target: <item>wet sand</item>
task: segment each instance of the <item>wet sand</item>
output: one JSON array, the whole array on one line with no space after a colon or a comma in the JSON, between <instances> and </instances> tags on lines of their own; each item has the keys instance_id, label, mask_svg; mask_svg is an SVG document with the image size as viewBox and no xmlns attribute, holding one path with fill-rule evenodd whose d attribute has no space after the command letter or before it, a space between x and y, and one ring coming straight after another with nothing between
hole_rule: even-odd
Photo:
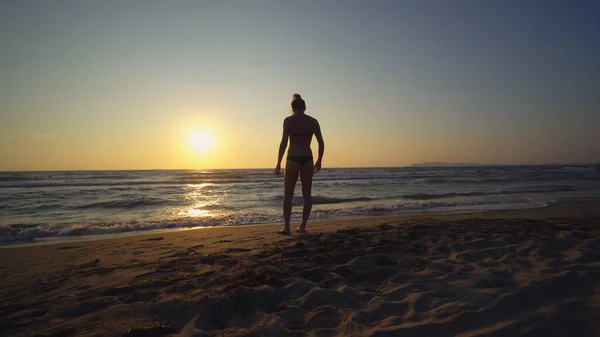
<instances>
[{"instance_id":1,"label":"wet sand","mask_svg":"<svg viewBox=\"0 0 600 337\"><path fill-rule=\"evenodd\" d=\"M13 336L382 336L600 336L600 201L564 203L533 210L511 210L480 213L418 216L385 216L345 219L309 223L309 234L277 235L280 225L213 228L85 241L0 249L0 336Z\"/></svg>"}]
</instances>

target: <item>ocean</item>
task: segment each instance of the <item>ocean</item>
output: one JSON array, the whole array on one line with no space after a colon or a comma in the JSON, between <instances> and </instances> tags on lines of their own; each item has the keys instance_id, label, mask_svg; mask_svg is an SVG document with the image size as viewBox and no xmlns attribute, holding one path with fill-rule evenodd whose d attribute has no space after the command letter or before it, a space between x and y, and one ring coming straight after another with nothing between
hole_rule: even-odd
<instances>
[{"instance_id":1,"label":"ocean","mask_svg":"<svg viewBox=\"0 0 600 337\"><path fill-rule=\"evenodd\" d=\"M240 169L236 170L168 170L120 171L0 172L0 244L28 243L81 238L93 236L214 226L236 226L282 222L283 176L273 176L273 169ZM320 172L314 178L312 220L357 216L434 213L439 212L468 212L488 210L542 207L557 202L595 199L600 198L600 173L596 166L483 166L479 167L328 168ZM292 220L296 224L302 215L302 201L299 181L295 193Z\"/></svg>"}]
</instances>

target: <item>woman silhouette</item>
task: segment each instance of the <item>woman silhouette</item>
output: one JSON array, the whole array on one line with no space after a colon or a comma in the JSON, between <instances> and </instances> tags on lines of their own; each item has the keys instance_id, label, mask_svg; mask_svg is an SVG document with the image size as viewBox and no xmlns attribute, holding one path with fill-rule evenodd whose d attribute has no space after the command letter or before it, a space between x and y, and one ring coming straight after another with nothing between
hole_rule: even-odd
<instances>
[{"instance_id":1,"label":"woman silhouette","mask_svg":"<svg viewBox=\"0 0 600 337\"><path fill-rule=\"evenodd\" d=\"M280 176L281 166L281 162L288 143L288 137L290 141L285 168L284 181L284 195L283 208L285 227L278 233L285 234L290 234L290 221L293 195L298 176L300 176L302 189L303 203L303 214L302 221L296 232L302 233L306 231L306 226L312 207L312 198L311 193L313 174L321 171L321 163L324 152L324 143L319 124L315 118L305 114L306 106L305 101L301 98L300 94L294 94L291 104L292 112L292 116L285 118L283 125L283 134L279 149L277 165L275 169L275 174ZM314 134L318 142L318 159L313 164L313 158L310 146L313 134Z\"/></svg>"}]
</instances>

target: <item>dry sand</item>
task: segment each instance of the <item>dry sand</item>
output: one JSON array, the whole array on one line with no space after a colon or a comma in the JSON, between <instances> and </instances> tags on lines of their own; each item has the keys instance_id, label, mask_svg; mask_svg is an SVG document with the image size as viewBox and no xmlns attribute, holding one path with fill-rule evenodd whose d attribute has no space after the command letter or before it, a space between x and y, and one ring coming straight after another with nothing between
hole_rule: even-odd
<instances>
[{"instance_id":1,"label":"dry sand","mask_svg":"<svg viewBox=\"0 0 600 337\"><path fill-rule=\"evenodd\" d=\"M600 336L600 202L580 202L554 205L543 209L413 217L371 217L309 223L309 234L286 236L275 234L280 225L203 229L97 240L0 249L0 336L347 336Z\"/></svg>"}]
</instances>

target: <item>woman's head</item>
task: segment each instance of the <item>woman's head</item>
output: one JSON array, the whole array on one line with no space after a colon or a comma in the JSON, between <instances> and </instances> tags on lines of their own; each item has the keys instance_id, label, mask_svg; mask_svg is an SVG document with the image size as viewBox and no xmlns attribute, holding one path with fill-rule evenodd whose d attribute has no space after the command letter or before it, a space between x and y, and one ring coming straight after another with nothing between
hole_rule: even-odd
<instances>
[{"instance_id":1,"label":"woman's head","mask_svg":"<svg viewBox=\"0 0 600 337\"><path fill-rule=\"evenodd\" d=\"M291 106L293 113L304 113L306 109L306 105L304 100L302 99L300 94L296 93L293 95L293 99L291 103Z\"/></svg>"}]
</instances>

